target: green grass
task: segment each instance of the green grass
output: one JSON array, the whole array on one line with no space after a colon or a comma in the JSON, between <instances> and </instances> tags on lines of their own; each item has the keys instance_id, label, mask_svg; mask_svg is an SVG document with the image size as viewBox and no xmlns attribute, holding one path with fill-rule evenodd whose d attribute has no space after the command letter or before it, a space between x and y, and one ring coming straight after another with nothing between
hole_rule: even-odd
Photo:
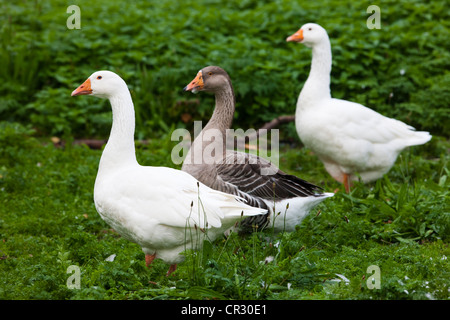
<instances>
[{"instance_id":1,"label":"green grass","mask_svg":"<svg viewBox=\"0 0 450 320\"><path fill-rule=\"evenodd\" d=\"M145 267L144 255L138 246L121 238L103 222L96 212L92 198L93 186L101 151L68 144L63 148L54 147L48 138L36 137L34 131L21 125L3 122L0 126L0 264L0 299L259 299L263 300L324 299L449 299L450 270L448 261L450 232L448 151L449 141L435 136L429 144L404 151L389 174L374 184L356 185L350 195L340 192L320 205L294 232L274 235L270 229L243 237L235 234L208 244L199 252L186 252L186 261L180 265L172 278L164 276L169 266L158 259L150 270ZM281 168L321 185L329 192L341 187L328 176L314 155L299 146L282 146ZM146 145L138 144L137 155L141 164L171 166L170 151L175 143L166 138L152 140ZM81 289L67 289L67 268L72 265L80 266L81 275ZM381 272L381 289L369 289L367 267L377 265ZM114 254L115 258L112 262L104 259Z\"/></svg>"},{"instance_id":2,"label":"green grass","mask_svg":"<svg viewBox=\"0 0 450 320\"><path fill-rule=\"evenodd\" d=\"M343 3L337 0L308 1L212 0L156 1L68 1L64 0L0 1L0 166L0 299L288 299L448 299L450 282L449 257L450 212L449 199L449 141L450 53L448 42L450 28L445 1L385 1L381 2L381 30L369 30L366 25L368 4L364 2ZM176 167L171 161L170 152L176 143L169 140L174 128L192 129L194 120L208 120L214 103L212 95L195 96L181 90L203 66L214 64L224 67L232 78L237 100L235 128L257 128L276 116L294 113L296 99L308 75L311 58L310 49L298 44L286 43L285 38L307 22L317 22L329 31L333 52L333 64L331 86L333 96L361 103L390 117L394 117L434 135L430 143L403 151L390 173L375 183L355 186L350 194L340 192L320 205L294 232L274 235L268 230L243 237L235 235L207 244L201 252L186 252L187 259L170 279L165 277L168 266L158 260L150 270L145 267L144 255L138 246L121 238L101 220L93 205L93 187L101 151L71 144L75 138L107 138L111 125L111 111L107 100L71 99L69 94L94 71L107 68L120 74L129 84L136 110L136 139L149 139L148 144L137 144L138 159L142 164ZM331 179L315 156L300 146L293 122L280 127L281 147L280 168L330 190L343 189ZM66 7L74 4L81 7L81 30L68 30ZM369 289L367 267L377 265L381 273L381 289ZM77 265L81 272L81 289L69 289L67 268ZM62 137L66 143L64 147L54 147L50 136ZM112 255L116 255L114 261L105 261Z\"/></svg>"}]
</instances>

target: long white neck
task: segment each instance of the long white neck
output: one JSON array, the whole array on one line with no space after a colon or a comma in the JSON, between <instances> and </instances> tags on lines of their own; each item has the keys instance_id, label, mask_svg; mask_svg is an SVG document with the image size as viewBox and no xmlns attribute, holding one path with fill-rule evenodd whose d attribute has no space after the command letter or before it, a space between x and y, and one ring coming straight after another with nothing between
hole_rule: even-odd
<instances>
[{"instance_id":1,"label":"long white neck","mask_svg":"<svg viewBox=\"0 0 450 320\"><path fill-rule=\"evenodd\" d=\"M109 98L112 109L112 126L109 139L105 147L100 161L99 170L113 169L124 165L137 164L134 139L135 127L135 116L133 102L128 87L118 91Z\"/></svg>"},{"instance_id":2,"label":"long white neck","mask_svg":"<svg viewBox=\"0 0 450 320\"><path fill-rule=\"evenodd\" d=\"M319 43L314 45L312 49L312 61L309 75L299 96L297 107L307 106L311 102L327 98L331 98L330 87L330 76L332 64L332 57L330 41L329 41L328 37Z\"/></svg>"}]
</instances>

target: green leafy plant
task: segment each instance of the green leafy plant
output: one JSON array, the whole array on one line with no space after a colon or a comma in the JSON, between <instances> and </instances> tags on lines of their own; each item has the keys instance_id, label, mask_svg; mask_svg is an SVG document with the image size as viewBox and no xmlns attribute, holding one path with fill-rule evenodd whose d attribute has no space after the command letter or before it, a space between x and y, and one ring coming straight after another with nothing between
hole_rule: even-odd
<instances>
[{"instance_id":1,"label":"green leafy plant","mask_svg":"<svg viewBox=\"0 0 450 320\"><path fill-rule=\"evenodd\" d=\"M316 22L328 29L333 49L332 90L333 96L362 103L382 113L438 135L448 135L448 71L449 51L445 46L449 31L444 15L445 0L424 4L419 1L384 2L382 6L382 28L371 30L366 27L367 4L361 3L344 6L334 0L325 0L318 3L295 3L283 0L270 2L250 1L230 1L223 3L212 1L159 2L135 1L126 5L117 1L100 1L86 6L80 4L82 20L81 29L68 30L65 23L69 15L64 10L67 4L60 0L19 4L12 1L4 3L0 18L5 22L0 28L0 60L6 65L0 72L0 114L3 119L30 123L44 134L60 135L69 134L78 137L107 137L110 125L107 104L87 99L71 99L69 93L97 69L110 69L118 73L126 80L133 94L136 109L138 138L159 137L173 126L191 128L193 120L207 120L212 113L213 97L206 95L199 99L181 90L195 75L198 70L210 64L222 66L230 75L238 98L235 125L243 128L259 126L282 114L294 114L297 97L308 75L311 58L310 50L299 44L286 43L285 38L307 22ZM127 15L117 14L126 9ZM290 138L297 138L292 132Z\"/></svg>"}]
</instances>

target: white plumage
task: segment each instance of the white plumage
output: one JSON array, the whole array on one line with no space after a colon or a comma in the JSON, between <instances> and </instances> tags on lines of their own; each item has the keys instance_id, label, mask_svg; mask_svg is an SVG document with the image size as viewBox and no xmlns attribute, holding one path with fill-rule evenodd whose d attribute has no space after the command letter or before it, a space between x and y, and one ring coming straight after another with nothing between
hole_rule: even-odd
<instances>
[{"instance_id":1,"label":"white plumage","mask_svg":"<svg viewBox=\"0 0 450 320\"><path fill-rule=\"evenodd\" d=\"M94 200L96 208L101 217L116 231L125 238L140 245L146 256L147 266L157 257L171 265L168 274L174 271L177 264L185 259L180 253L187 249L197 249L201 247L203 240L213 240L230 228L243 217L264 214L266 210L248 206L238 197L214 190L204 185L187 173L172 168L141 166L136 160L134 144L134 130L135 124L133 103L125 82L117 75L109 71L98 71L89 77L72 95L90 94L109 99L112 107L113 121L110 137L101 158L94 188Z\"/></svg>"},{"instance_id":2,"label":"white plumage","mask_svg":"<svg viewBox=\"0 0 450 320\"><path fill-rule=\"evenodd\" d=\"M241 202L234 196L213 190L200 183L189 174L175 169L162 167L148 167L138 165L121 168L112 174L98 175L95 183L94 198L96 209L104 220L116 231L125 238L140 245L146 254L153 255L171 264L180 263L184 258L178 254L188 248L195 249L202 244L196 242L197 236L190 239L193 233L203 234L202 228L206 234L202 238L214 240L241 219L241 213L248 215L263 213L265 210L255 210Z\"/></svg>"},{"instance_id":3,"label":"white plumage","mask_svg":"<svg viewBox=\"0 0 450 320\"><path fill-rule=\"evenodd\" d=\"M400 152L410 146L424 144L432 138L428 132L418 132L412 127L400 121L386 117L358 103L332 98L330 91L330 76L332 59L330 42L326 30L317 24L309 23L304 25L294 34L286 40L299 42L312 49L312 60L310 74L302 89L297 102L295 122L298 134L304 145L312 150L324 164L325 168L334 179L343 183L348 191L351 182L359 179L363 182L370 182L378 179L388 172L395 162Z\"/></svg>"}]
</instances>

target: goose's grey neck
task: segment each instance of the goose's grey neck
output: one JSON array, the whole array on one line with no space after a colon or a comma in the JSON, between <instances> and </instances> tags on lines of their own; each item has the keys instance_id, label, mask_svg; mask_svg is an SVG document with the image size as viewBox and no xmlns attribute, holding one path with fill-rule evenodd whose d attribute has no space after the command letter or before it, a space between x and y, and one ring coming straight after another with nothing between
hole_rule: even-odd
<instances>
[{"instance_id":1,"label":"goose's grey neck","mask_svg":"<svg viewBox=\"0 0 450 320\"><path fill-rule=\"evenodd\" d=\"M225 135L225 131L231 127L234 115L235 107L235 98L233 89L230 83L229 85L225 86L219 90L215 92L215 108L210 120L205 127L204 130L211 129L219 129Z\"/></svg>"},{"instance_id":2,"label":"goose's grey neck","mask_svg":"<svg viewBox=\"0 0 450 320\"><path fill-rule=\"evenodd\" d=\"M183 163L182 170L190 173L202 182L201 176L207 177L215 174L215 165L206 165L221 162L226 152L226 132L231 126L234 114L235 106L235 98L231 84L226 86L215 92L215 97L216 105L213 114L208 122L201 132L195 139L191 146Z\"/></svg>"}]
</instances>

